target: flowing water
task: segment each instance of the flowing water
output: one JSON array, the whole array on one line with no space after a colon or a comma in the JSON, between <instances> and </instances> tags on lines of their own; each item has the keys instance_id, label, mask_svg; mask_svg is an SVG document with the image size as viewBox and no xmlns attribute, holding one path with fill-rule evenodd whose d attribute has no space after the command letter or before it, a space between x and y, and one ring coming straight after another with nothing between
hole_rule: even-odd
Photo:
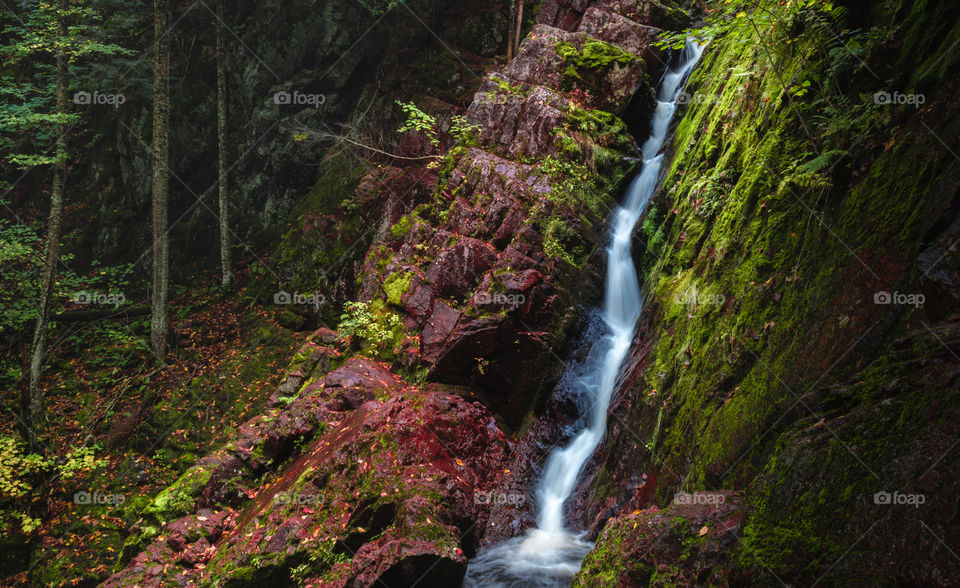
<instances>
[{"instance_id":1,"label":"flowing water","mask_svg":"<svg viewBox=\"0 0 960 588\"><path fill-rule=\"evenodd\" d=\"M564 506L574 489L582 470L606 431L607 410L623 362L630 348L643 303L630 248L633 230L658 185L663 157L660 151L665 141L685 81L701 55L703 46L692 42L683 49L679 64L664 75L658 92L656 108L652 116L650 136L642 146L643 165L640 173L629 186L622 204L614 213L607 252L607 266L603 320L606 332L591 348L582 373L574 385L579 386L580 397L587 405L581 429L567 445L553 450L547 459L537 492L539 509L537 525L523 536L481 550L469 565L463 585L468 588L547 587L569 586L592 544L583 539L583 534L568 530L565 525Z\"/></svg>"}]
</instances>

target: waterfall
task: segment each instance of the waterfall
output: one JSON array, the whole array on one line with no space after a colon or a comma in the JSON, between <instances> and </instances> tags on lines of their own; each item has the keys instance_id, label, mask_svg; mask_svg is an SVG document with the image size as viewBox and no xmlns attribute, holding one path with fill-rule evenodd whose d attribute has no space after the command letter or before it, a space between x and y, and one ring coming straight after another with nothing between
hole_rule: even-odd
<instances>
[{"instance_id":1,"label":"waterfall","mask_svg":"<svg viewBox=\"0 0 960 588\"><path fill-rule=\"evenodd\" d=\"M539 510L537 526L521 536L483 550L469 564L464 584L468 587L545 587L568 586L592 544L583 540L583 533L573 533L565 527L564 505L574 490L582 470L600 442L606 430L608 408L623 362L630 348L643 303L630 248L633 230L658 186L663 158L660 152L666 139L683 85L701 55L703 46L695 42L688 42L682 52L679 65L667 71L659 87L656 107L652 115L650 135L642 146L643 167L627 190L622 203L614 213L610 229L604 302L602 317L606 332L591 348L582 373L575 383L587 408L582 428L567 445L554 449L547 459L537 491Z\"/></svg>"}]
</instances>

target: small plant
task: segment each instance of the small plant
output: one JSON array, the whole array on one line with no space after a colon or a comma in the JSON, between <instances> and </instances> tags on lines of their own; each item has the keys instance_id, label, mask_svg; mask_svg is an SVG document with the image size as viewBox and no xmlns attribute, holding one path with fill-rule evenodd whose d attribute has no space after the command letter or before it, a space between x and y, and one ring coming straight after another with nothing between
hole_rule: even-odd
<instances>
[{"instance_id":1,"label":"small plant","mask_svg":"<svg viewBox=\"0 0 960 588\"><path fill-rule=\"evenodd\" d=\"M434 147L439 147L439 140L435 129L436 123L436 118L424 112L412 102L405 102L396 101L407 116L406 121L396 131L402 134L408 131L415 131L424 134L430 141Z\"/></svg>"},{"instance_id":2,"label":"small plant","mask_svg":"<svg viewBox=\"0 0 960 588\"><path fill-rule=\"evenodd\" d=\"M465 116L459 115L454 115L451 120L451 133L462 143L469 143L471 139L479 134L481 127L477 125L470 124Z\"/></svg>"},{"instance_id":3,"label":"small plant","mask_svg":"<svg viewBox=\"0 0 960 588\"><path fill-rule=\"evenodd\" d=\"M424 112L412 102L397 102L407 117L403 124L396 131L401 134L411 130L424 134L435 148L440 147L437 118ZM480 132L480 126L469 123L466 117L462 115L454 115L450 120L450 133L454 138L462 143L471 143Z\"/></svg>"},{"instance_id":4,"label":"small plant","mask_svg":"<svg viewBox=\"0 0 960 588\"><path fill-rule=\"evenodd\" d=\"M399 345L403 343L405 336L404 326L400 316L393 312L383 309L381 301L375 303L347 302L338 327L341 338L345 339L353 337L359 339L362 348L372 351L373 355L381 356L385 359L389 358L397 352Z\"/></svg>"},{"instance_id":5,"label":"small plant","mask_svg":"<svg viewBox=\"0 0 960 588\"><path fill-rule=\"evenodd\" d=\"M408 234L412 227L413 223L409 215L405 215L398 220L390 229L391 236L395 238L403 238Z\"/></svg>"},{"instance_id":6,"label":"small plant","mask_svg":"<svg viewBox=\"0 0 960 588\"><path fill-rule=\"evenodd\" d=\"M340 206L346 213L351 213L357 210L358 206L356 202L352 196L341 201Z\"/></svg>"},{"instance_id":7,"label":"small plant","mask_svg":"<svg viewBox=\"0 0 960 588\"><path fill-rule=\"evenodd\" d=\"M0 437L0 520L0 530L6 533L12 532L11 526L17 525L22 533L28 535L38 529L42 521L30 514L30 497L36 497L38 485L57 479L66 480L77 478L105 465L108 462L95 456L99 446L86 446L72 447L59 463L55 458L25 452L26 447L24 443L15 437L4 435Z\"/></svg>"}]
</instances>

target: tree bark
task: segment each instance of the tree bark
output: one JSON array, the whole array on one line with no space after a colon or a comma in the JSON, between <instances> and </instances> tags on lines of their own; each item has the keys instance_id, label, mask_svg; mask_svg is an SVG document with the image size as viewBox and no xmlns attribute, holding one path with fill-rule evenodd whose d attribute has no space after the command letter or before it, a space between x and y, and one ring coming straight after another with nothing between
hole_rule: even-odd
<instances>
[{"instance_id":1,"label":"tree bark","mask_svg":"<svg viewBox=\"0 0 960 588\"><path fill-rule=\"evenodd\" d=\"M514 10L515 5L514 0L511 0L509 7L509 14L507 24L507 31L508 35L507 44L507 60L508 64L512 60L514 43L513 38L513 24L515 11Z\"/></svg>"},{"instance_id":2,"label":"tree bark","mask_svg":"<svg viewBox=\"0 0 960 588\"><path fill-rule=\"evenodd\" d=\"M46 335L50 308L59 255L59 242L61 229L67 159L66 130L62 124L57 129L56 151L57 157L54 163L43 272L38 303L38 314L32 341L27 404L24 411L27 439L32 450L38 447L38 434L42 426L44 405L44 391L41 384L44 362ZM68 112L66 55L61 45L56 55L57 97L56 107L58 115ZM56 22L58 38L65 39L67 35L66 23L60 11ZM60 0L59 7L64 10L65 0Z\"/></svg>"},{"instance_id":3,"label":"tree bark","mask_svg":"<svg viewBox=\"0 0 960 588\"><path fill-rule=\"evenodd\" d=\"M169 175L169 57L170 45L168 36L169 20L168 0L154 0L155 25L153 130L152 161L152 219L153 241L153 293L151 305L151 340L154 352L161 365L165 363L165 357L169 325L168 308L169 274L168 205Z\"/></svg>"},{"instance_id":4,"label":"tree bark","mask_svg":"<svg viewBox=\"0 0 960 588\"><path fill-rule=\"evenodd\" d=\"M216 56L217 78L218 168L220 241L221 273L222 285L227 286L232 282L233 276L231 260L229 218L227 166L226 162L227 138L227 113L226 94L227 90L225 44L224 33L224 0L217 0L216 5L217 22L216 37Z\"/></svg>"},{"instance_id":5,"label":"tree bark","mask_svg":"<svg viewBox=\"0 0 960 588\"><path fill-rule=\"evenodd\" d=\"M521 40L522 26L524 7L524 0L517 0L517 7L516 11L517 15L516 22L516 29L513 40L514 41L513 54L514 58L518 53Z\"/></svg>"}]
</instances>

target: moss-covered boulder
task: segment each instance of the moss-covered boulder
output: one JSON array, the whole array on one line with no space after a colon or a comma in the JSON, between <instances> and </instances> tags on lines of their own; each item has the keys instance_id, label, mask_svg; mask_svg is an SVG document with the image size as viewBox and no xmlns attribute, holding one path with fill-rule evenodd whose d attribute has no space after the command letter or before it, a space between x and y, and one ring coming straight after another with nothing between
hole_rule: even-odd
<instances>
[{"instance_id":1,"label":"moss-covered boulder","mask_svg":"<svg viewBox=\"0 0 960 588\"><path fill-rule=\"evenodd\" d=\"M669 586L674 585L697 586L725 586L735 584L730 582L732 552L736 547L743 520L741 497L730 491L678 493L671 504L662 510L656 507L630 513L611 521L606 525L593 550L587 555L572 585L576 587L611 586Z\"/></svg>"}]
</instances>

